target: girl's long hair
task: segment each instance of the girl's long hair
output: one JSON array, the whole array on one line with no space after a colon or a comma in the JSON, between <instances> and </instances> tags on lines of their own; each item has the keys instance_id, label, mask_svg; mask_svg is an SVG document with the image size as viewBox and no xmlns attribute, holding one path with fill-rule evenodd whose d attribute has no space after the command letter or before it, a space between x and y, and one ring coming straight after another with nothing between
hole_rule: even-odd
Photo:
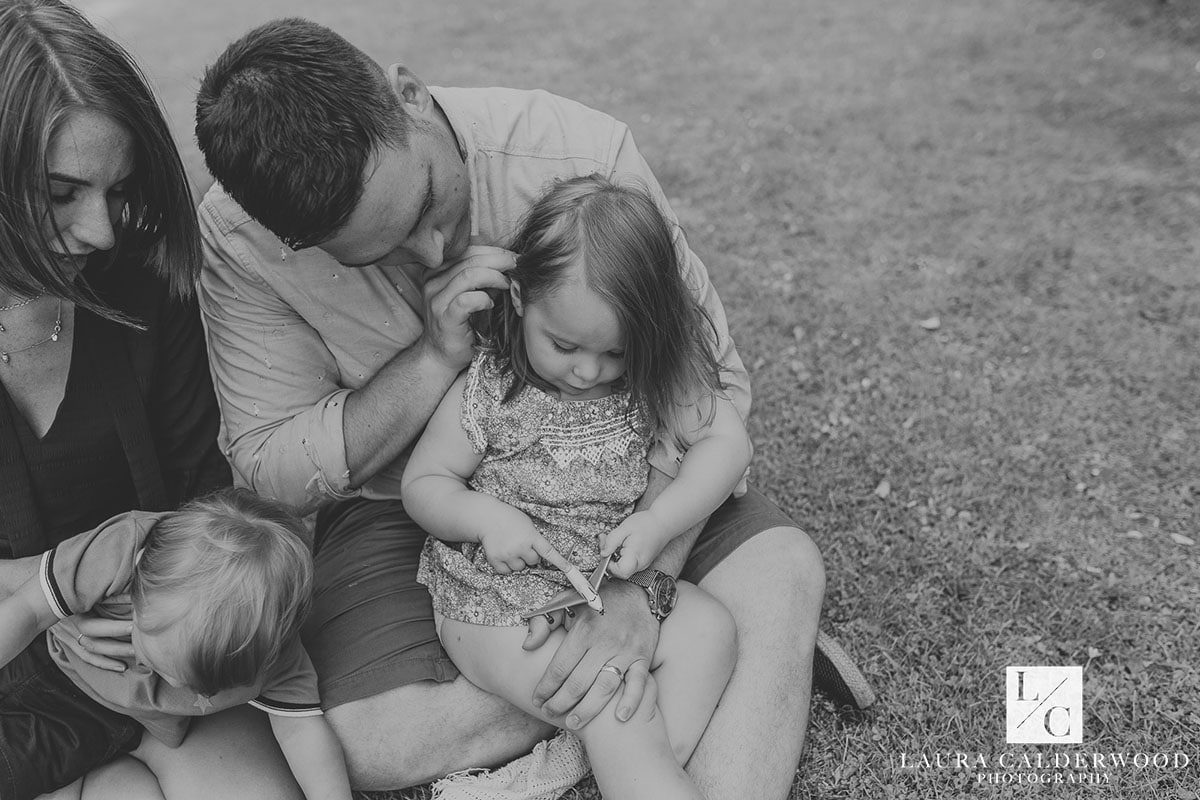
<instances>
[{"instance_id":1,"label":"girl's long hair","mask_svg":"<svg viewBox=\"0 0 1200 800\"><path fill-rule=\"evenodd\" d=\"M566 276L571 263L583 263L586 283L610 306L619 321L624 339L625 363L624 384L631 394L631 406L645 408L653 425L667 429L678 441L686 427L679 414L694 402L725 388L713 352L716 335L714 324L687 288L670 226L648 192L594 174L556 182L531 208L510 247L517 255L517 264L509 273L527 306L553 294ZM514 377L506 402L529 384L554 392L530 367L522 337L521 320L506 292L490 313L488 345L500 363Z\"/></svg>"},{"instance_id":2,"label":"girl's long hair","mask_svg":"<svg viewBox=\"0 0 1200 800\"><path fill-rule=\"evenodd\" d=\"M54 230L47 162L48 146L73 113L87 110L102 113L129 131L135 147L135 169L128 183L127 202L116 225L117 245L106 253L94 253L89 260L107 264L130 258L157 271L177 297L191 293L201 264L198 226L186 174L168 127L148 82L130 55L74 9L58 0L0 0L0 289L25 297L44 291L118 322L131 323L127 317L108 307L85 284L65 275L53 251L67 252L60 233Z\"/></svg>"}]
</instances>

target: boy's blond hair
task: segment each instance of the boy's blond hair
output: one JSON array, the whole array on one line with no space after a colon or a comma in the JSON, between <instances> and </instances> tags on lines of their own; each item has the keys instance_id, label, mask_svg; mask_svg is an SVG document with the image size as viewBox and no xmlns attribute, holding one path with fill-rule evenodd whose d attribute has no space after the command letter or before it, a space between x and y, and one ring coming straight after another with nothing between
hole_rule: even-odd
<instances>
[{"instance_id":1,"label":"boy's blond hair","mask_svg":"<svg viewBox=\"0 0 1200 800\"><path fill-rule=\"evenodd\" d=\"M310 606L314 570L302 522L284 507L244 489L228 489L191 502L159 522L148 535L131 584L133 608L141 617L163 595L187 597L186 610L179 616L155 623L158 630L174 624L184 624L180 660L186 674L178 676L199 693L210 695L224 689L253 684L276 659L283 644L297 635Z\"/></svg>"}]
</instances>

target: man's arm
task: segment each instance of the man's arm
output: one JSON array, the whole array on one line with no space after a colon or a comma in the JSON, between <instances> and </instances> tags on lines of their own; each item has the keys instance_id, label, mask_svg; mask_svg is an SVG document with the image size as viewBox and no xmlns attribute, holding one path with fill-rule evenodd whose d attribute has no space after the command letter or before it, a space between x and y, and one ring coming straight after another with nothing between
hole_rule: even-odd
<instances>
[{"instance_id":1,"label":"man's arm","mask_svg":"<svg viewBox=\"0 0 1200 800\"><path fill-rule=\"evenodd\" d=\"M470 325L470 315L494 306L487 290L507 290L509 280L502 274L516 263L513 253L496 247L471 246L460 261L429 277L422 288L425 329L417 344L393 358L366 385L348 397L343 426L346 445L346 458L354 485L360 485L400 455L417 438L458 373L471 362L475 337Z\"/></svg>"},{"instance_id":2,"label":"man's arm","mask_svg":"<svg viewBox=\"0 0 1200 800\"><path fill-rule=\"evenodd\" d=\"M424 327L414 341L361 382L345 381L331 348L348 342L328 342L259 273L273 271L275 281L294 267L287 263L265 266L258 260L267 258L269 233L250 221L232 229L208 199L199 208L206 263L200 284L200 302L206 328L210 365L221 410L226 453L243 484L303 509L328 498L349 496L397 458L415 439L457 372L468 363L473 342L468 320L471 313L491 306L486 290L507 288L503 272L513 264L513 255L496 248L471 248L462 260L433 276L423 288ZM331 315L357 322L354 308L332 308ZM295 262L315 256L299 253ZM386 319L368 324L399 324Z\"/></svg>"}]
</instances>

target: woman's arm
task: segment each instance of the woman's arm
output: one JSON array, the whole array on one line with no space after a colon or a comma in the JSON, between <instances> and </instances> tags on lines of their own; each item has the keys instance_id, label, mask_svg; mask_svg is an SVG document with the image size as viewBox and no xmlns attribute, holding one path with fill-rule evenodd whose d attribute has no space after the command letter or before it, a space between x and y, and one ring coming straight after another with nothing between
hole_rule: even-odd
<instances>
[{"instance_id":1,"label":"woman's arm","mask_svg":"<svg viewBox=\"0 0 1200 800\"><path fill-rule=\"evenodd\" d=\"M27 581L36 575L38 564L40 557L35 555L16 559L0 559L0 598L5 598L14 593Z\"/></svg>"},{"instance_id":2,"label":"woman's arm","mask_svg":"<svg viewBox=\"0 0 1200 800\"><path fill-rule=\"evenodd\" d=\"M17 591L0 601L0 666L7 664L29 645L35 637L57 621L35 575L19 587Z\"/></svg>"},{"instance_id":3,"label":"woman's arm","mask_svg":"<svg viewBox=\"0 0 1200 800\"><path fill-rule=\"evenodd\" d=\"M725 501L741 479L752 457L753 447L740 417L730 400L713 396L710 407L711 419L694 432L694 445L686 452L677 475L647 507L629 517L602 540L602 555L606 555L621 547L621 558L611 564L611 574L624 578L651 565L665 546L676 537L703 521ZM698 419L710 416L704 412Z\"/></svg>"},{"instance_id":4,"label":"woman's arm","mask_svg":"<svg viewBox=\"0 0 1200 800\"><path fill-rule=\"evenodd\" d=\"M323 800L335 798L347 800L352 796L342 748L324 716L292 717L270 715L270 722L275 738L307 800Z\"/></svg>"}]
</instances>

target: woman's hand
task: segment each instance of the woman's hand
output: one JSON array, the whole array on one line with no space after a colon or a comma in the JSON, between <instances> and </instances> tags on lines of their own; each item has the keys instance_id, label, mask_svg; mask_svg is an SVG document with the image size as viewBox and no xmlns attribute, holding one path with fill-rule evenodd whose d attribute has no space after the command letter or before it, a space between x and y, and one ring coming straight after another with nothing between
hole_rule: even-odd
<instances>
[{"instance_id":1,"label":"woman's hand","mask_svg":"<svg viewBox=\"0 0 1200 800\"><path fill-rule=\"evenodd\" d=\"M552 629L566 624L567 632L535 690L533 700L551 716L567 715L564 725L573 730L581 729L604 708L618 689L622 690L616 709L618 720L629 720L647 696L646 689L651 679L649 669L658 640L659 624L650 612L645 590L626 581L604 581L600 588L606 611L600 615L584 605L577 606L572 615L555 614L554 625L541 616L531 618L524 649L533 650L545 643Z\"/></svg>"},{"instance_id":2,"label":"woman's hand","mask_svg":"<svg viewBox=\"0 0 1200 800\"><path fill-rule=\"evenodd\" d=\"M104 618L89 614L76 614L55 624L49 630L62 646L90 665L110 671L123 672L134 657L134 651L130 639L133 627L131 622Z\"/></svg>"}]
</instances>

